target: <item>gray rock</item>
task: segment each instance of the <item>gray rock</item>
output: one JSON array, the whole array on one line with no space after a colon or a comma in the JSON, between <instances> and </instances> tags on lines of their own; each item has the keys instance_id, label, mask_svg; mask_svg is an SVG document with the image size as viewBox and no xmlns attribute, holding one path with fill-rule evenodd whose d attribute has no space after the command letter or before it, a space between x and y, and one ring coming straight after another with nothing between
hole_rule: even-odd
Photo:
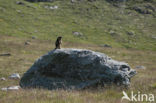
<instances>
[{"instance_id":1,"label":"gray rock","mask_svg":"<svg viewBox=\"0 0 156 103\"><path fill-rule=\"evenodd\" d=\"M139 13L144 14L151 14L155 12L156 12L156 7L153 5L149 3L143 3L145 4L135 5L133 6L132 9Z\"/></svg>"},{"instance_id":2,"label":"gray rock","mask_svg":"<svg viewBox=\"0 0 156 103\"><path fill-rule=\"evenodd\" d=\"M36 33L39 31L37 30L33 31Z\"/></svg>"},{"instance_id":3,"label":"gray rock","mask_svg":"<svg viewBox=\"0 0 156 103\"><path fill-rule=\"evenodd\" d=\"M52 2L56 0L27 0L25 1L34 2Z\"/></svg>"},{"instance_id":4,"label":"gray rock","mask_svg":"<svg viewBox=\"0 0 156 103\"><path fill-rule=\"evenodd\" d=\"M36 39L36 37L34 36L32 36L32 39Z\"/></svg>"},{"instance_id":5,"label":"gray rock","mask_svg":"<svg viewBox=\"0 0 156 103\"><path fill-rule=\"evenodd\" d=\"M77 1L75 0L71 0L71 3L75 3Z\"/></svg>"},{"instance_id":6,"label":"gray rock","mask_svg":"<svg viewBox=\"0 0 156 103\"><path fill-rule=\"evenodd\" d=\"M30 45L30 42L27 41L23 44L27 45Z\"/></svg>"},{"instance_id":7,"label":"gray rock","mask_svg":"<svg viewBox=\"0 0 156 103\"><path fill-rule=\"evenodd\" d=\"M6 86L5 88L1 88L2 91L7 91L7 90Z\"/></svg>"},{"instance_id":8,"label":"gray rock","mask_svg":"<svg viewBox=\"0 0 156 103\"><path fill-rule=\"evenodd\" d=\"M144 66L136 66L135 69L146 69L146 67Z\"/></svg>"},{"instance_id":9,"label":"gray rock","mask_svg":"<svg viewBox=\"0 0 156 103\"><path fill-rule=\"evenodd\" d=\"M2 91L10 91L19 90L20 88L20 86L8 86L10 87L1 88Z\"/></svg>"},{"instance_id":10,"label":"gray rock","mask_svg":"<svg viewBox=\"0 0 156 103\"><path fill-rule=\"evenodd\" d=\"M21 13L21 10L15 10L19 13Z\"/></svg>"},{"instance_id":11,"label":"gray rock","mask_svg":"<svg viewBox=\"0 0 156 103\"><path fill-rule=\"evenodd\" d=\"M101 47L112 48L112 46L107 44L102 44Z\"/></svg>"},{"instance_id":12,"label":"gray rock","mask_svg":"<svg viewBox=\"0 0 156 103\"><path fill-rule=\"evenodd\" d=\"M152 39L156 39L156 36L152 36Z\"/></svg>"},{"instance_id":13,"label":"gray rock","mask_svg":"<svg viewBox=\"0 0 156 103\"><path fill-rule=\"evenodd\" d=\"M89 2L93 2L97 0L88 0Z\"/></svg>"},{"instance_id":14,"label":"gray rock","mask_svg":"<svg viewBox=\"0 0 156 103\"><path fill-rule=\"evenodd\" d=\"M109 2L127 2L129 0L106 0Z\"/></svg>"},{"instance_id":15,"label":"gray rock","mask_svg":"<svg viewBox=\"0 0 156 103\"><path fill-rule=\"evenodd\" d=\"M81 37L83 36L83 33L74 31L72 32L74 36Z\"/></svg>"},{"instance_id":16,"label":"gray rock","mask_svg":"<svg viewBox=\"0 0 156 103\"><path fill-rule=\"evenodd\" d=\"M138 6L132 8L139 13L144 14L151 14L151 11L148 10L142 7L136 7Z\"/></svg>"},{"instance_id":17,"label":"gray rock","mask_svg":"<svg viewBox=\"0 0 156 103\"><path fill-rule=\"evenodd\" d=\"M128 31L127 34L130 36L134 36L136 34L132 31Z\"/></svg>"},{"instance_id":18,"label":"gray rock","mask_svg":"<svg viewBox=\"0 0 156 103\"><path fill-rule=\"evenodd\" d=\"M19 90L20 88L20 86L11 86L6 89L8 90Z\"/></svg>"},{"instance_id":19,"label":"gray rock","mask_svg":"<svg viewBox=\"0 0 156 103\"><path fill-rule=\"evenodd\" d=\"M57 49L51 51L45 55L41 56L32 66L23 76L20 81L20 86L24 88L29 88L29 87L33 88L37 87L41 88L56 89L60 88L65 89L81 89L85 88L99 85L101 86L105 85L118 84L126 86L130 85L130 78L132 78L136 73L136 71L130 68L130 67L127 63L123 62L116 61L104 54L99 52L95 52L90 50L76 49Z\"/></svg>"},{"instance_id":20,"label":"gray rock","mask_svg":"<svg viewBox=\"0 0 156 103\"><path fill-rule=\"evenodd\" d=\"M56 9L58 9L58 6L56 4L55 6L51 6L49 7L51 10Z\"/></svg>"},{"instance_id":21,"label":"gray rock","mask_svg":"<svg viewBox=\"0 0 156 103\"><path fill-rule=\"evenodd\" d=\"M20 75L17 73L14 73L8 77L11 79L20 79Z\"/></svg>"},{"instance_id":22,"label":"gray rock","mask_svg":"<svg viewBox=\"0 0 156 103\"><path fill-rule=\"evenodd\" d=\"M11 56L11 54L9 53L2 53L4 54L0 54L0 56Z\"/></svg>"},{"instance_id":23,"label":"gray rock","mask_svg":"<svg viewBox=\"0 0 156 103\"><path fill-rule=\"evenodd\" d=\"M3 12L7 11L6 10L5 8L1 7L0 6L0 11Z\"/></svg>"},{"instance_id":24,"label":"gray rock","mask_svg":"<svg viewBox=\"0 0 156 103\"><path fill-rule=\"evenodd\" d=\"M44 8L52 10L57 9L58 9L58 6L56 5L54 6L44 6Z\"/></svg>"},{"instance_id":25,"label":"gray rock","mask_svg":"<svg viewBox=\"0 0 156 103\"><path fill-rule=\"evenodd\" d=\"M24 5L24 3L20 1L17 1L16 4L20 5Z\"/></svg>"},{"instance_id":26,"label":"gray rock","mask_svg":"<svg viewBox=\"0 0 156 103\"><path fill-rule=\"evenodd\" d=\"M73 3L85 1L86 0L71 0L71 3Z\"/></svg>"},{"instance_id":27,"label":"gray rock","mask_svg":"<svg viewBox=\"0 0 156 103\"><path fill-rule=\"evenodd\" d=\"M3 77L1 78L0 79L1 81L5 81L7 79Z\"/></svg>"},{"instance_id":28,"label":"gray rock","mask_svg":"<svg viewBox=\"0 0 156 103\"><path fill-rule=\"evenodd\" d=\"M118 34L118 33L112 30L109 31L111 32L109 32L111 36L117 36Z\"/></svg>"}]
</instances>

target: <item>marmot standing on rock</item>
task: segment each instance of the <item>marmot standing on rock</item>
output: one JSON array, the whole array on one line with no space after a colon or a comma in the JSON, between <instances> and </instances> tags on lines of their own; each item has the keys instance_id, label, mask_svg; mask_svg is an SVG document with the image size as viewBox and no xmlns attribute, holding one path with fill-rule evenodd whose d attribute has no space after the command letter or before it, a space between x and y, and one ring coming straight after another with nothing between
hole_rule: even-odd
<instances>
[{"instance_id":1,"label":"marmot standing on rock","mask_svg":"<svg viewBox=\"0 0 156 103\"><path fill-rule=\"evenodd\" d=\"M59 36L56 41L55 44L56 48L54 49L61 49L62 39L62 38L63 37Z\"/></svg>"}]
</instances>

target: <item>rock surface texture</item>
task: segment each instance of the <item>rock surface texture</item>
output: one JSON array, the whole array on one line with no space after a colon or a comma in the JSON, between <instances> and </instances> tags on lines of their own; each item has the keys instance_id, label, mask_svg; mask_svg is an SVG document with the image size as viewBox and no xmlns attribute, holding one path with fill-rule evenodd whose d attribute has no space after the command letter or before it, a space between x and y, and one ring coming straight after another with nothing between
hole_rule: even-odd
<instances>
[{"instance_id":1,"label":"rock surface texture","mask_svg":"<svg viewBox=\"0 0 156 103\"><path fill-rule=\"evenodd\" d=\"M88 50L80 49L57 49L51 51L45 55L41 56L32 66L22 77L20 82L20 86L24 88L33 88L37 87L39 88L56 89L60 89L58 88L65 89L81 89L89 87L95 87L98 85L102 86L111 84L115 84L127 86L130 85L130 78L134 76L136 73L136 71L130 68L130 67L127 63L116 61L112 59L106 55L102 53Z\"/></svg>"}]
</instances>

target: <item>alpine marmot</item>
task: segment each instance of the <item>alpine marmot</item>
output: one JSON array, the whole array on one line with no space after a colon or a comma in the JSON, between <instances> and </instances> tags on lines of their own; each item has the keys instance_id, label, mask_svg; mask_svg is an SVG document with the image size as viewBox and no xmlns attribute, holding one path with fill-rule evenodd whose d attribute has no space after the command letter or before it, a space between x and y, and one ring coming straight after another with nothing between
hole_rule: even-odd
<instances>
[{"instance_id":1,"label":"alpine marmot","mask_svg":"<svg viewBox=\"0 0 156 103\"><path fill-rule=\"evenodd\" d=\"M56 48L54 49L61 49L62 39L62 38L63 37L59 36L56 41L55 44Z\"/></svg>"}]
</instances>

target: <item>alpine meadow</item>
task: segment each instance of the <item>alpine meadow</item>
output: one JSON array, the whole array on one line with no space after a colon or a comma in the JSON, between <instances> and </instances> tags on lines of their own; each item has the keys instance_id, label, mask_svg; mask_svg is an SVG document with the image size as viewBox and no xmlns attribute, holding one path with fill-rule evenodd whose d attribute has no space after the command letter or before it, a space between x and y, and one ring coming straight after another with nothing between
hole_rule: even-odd
<instances>
[{"instance_id":1,"label":"alpine meadow","mask_svg":"<svg viewBox=\"0 0 156 103\"><path fill-rule=\"evenodd\" d=\"M149 101L151 94L155 96L151 103L156 103L156 0L0 0L0 103L149 103L146 97L142 98L147 94ZM27 70L33 65L36 60L51 50L55 49L55 42L58 36L62 36L62 40L60 44L62 48L72 48L90 50L103 53L116 60L125 62L138 73L130 80L131 84L127 87L114 84L102 86L95 86L79 90L73 89L57 89L51 90L43 88L20 88L17 90L8 90L10 86L20 86L20 79L11 79L10 75L17 73L22 77ZM128 95L129 97L133 94L136 94L136 99L139 98L139 100L122 100L123 95Z\"/></svg>"}]
</instances>

